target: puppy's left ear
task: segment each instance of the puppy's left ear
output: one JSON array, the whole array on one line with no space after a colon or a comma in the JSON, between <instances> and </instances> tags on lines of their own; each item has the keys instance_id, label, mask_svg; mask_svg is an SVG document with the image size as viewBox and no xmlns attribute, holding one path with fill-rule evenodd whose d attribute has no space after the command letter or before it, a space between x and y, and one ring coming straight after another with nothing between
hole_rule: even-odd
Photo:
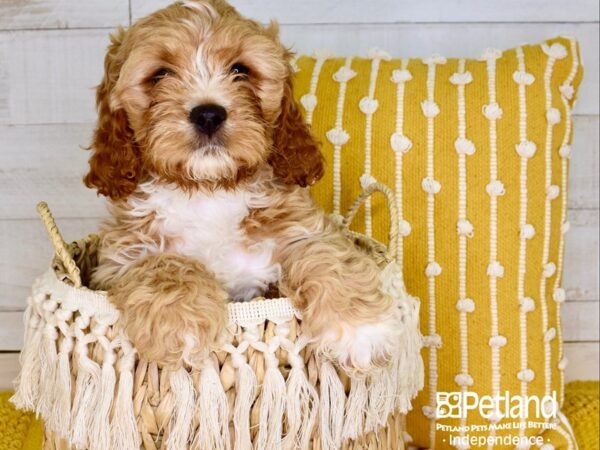
<instances>
[{"instance_id":1,"label":"puppy's left ear","mask_svg":"<svg viewBox=\"0 0 600 450\"><path fill-rule=\"evenodd\" d=\"M301 113L300 108L293 95L292 78L292 70L290 66L288 76L285 82L280 114L276 123L273 135L273 150L269 160L276 176L287 184L296 184L304 187L312 185L324 175L324 159L318 143L312 135Z\"/></svg>"}]
</instances>

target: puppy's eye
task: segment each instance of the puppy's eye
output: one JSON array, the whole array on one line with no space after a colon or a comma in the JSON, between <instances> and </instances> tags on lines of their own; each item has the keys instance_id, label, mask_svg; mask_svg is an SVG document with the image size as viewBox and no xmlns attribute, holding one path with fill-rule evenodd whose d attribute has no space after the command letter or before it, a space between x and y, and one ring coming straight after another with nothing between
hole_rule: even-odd
<instances>
[{"instance_id":1,"label":"puppy's eye","mask_svg":"<svg viewBox=\"0 0 600 450\"><path fill-rule=\"evenodd\" d=\"M152 75L151 79L152 83L156 84L157 83L163 79L171 74L171 71L165 68L160 68Z\"/></svg>"},{"instance_id":2,"label":"puppy's eye","mask_svg":"<svg viewBox=\"0 0 600 450\"><path fill-rule=\"evenodd\" d=\"M233 76L234 74L234 81L237 81L242 80L247 78L250 72L250 69L246 66L240 63L236 63L231 67L230 72Z\"/></svg>"}]
</instances>

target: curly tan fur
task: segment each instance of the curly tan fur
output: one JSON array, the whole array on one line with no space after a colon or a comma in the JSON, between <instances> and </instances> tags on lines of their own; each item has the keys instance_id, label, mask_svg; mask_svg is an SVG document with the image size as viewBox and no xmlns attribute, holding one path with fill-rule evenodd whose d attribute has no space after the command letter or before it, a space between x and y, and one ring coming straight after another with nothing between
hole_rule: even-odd
<instances>
[{"instance_id":1,"label":"curly tan fur","mask_svg":"<svg viewBox=\"0 0 600 450\"><path fill-rule=\"evenodd\" d=\"M183 359L194 366L205 350L215 346L225 322L225 303L228 297L243 301L265 293L273 283L304 312L303 327L321 351L326 352L348 369L363 370L386 363L399 329L391 299L380 292L377 265L355 248L302 187L316 182L323 175L323 158L293 98L289 53L279 42L276 25L264 26L242 17L222 0L182 1L138 21L127 31L120 30L108 50L105 65L106 73L98 91L99 116L86 183L111 199L111 219L102 227L98 266L93 273L91 287L109 290L110 298L123 312L126 331L143 357L176 367ZM228 111L225 123L213 136L200 133L190 121L190 109L205 103L217 103ZM248 66L248 73L241 76L231 69L235 64Z\"/></svg>"},{"instance_id":2,"label":"curly tan fur","mask_svg":"<svg viewBox=\"0 0 600 450\"><path fill-rule=\"evenodd\" d=\"M166 253L148 256L138 261L130 267L126 274L108 292L113 303L123 311L122 322L139 352L140 357L172 366L176 366L183 361L193 366L199 364L206 355L206 350L215 348L227 318L225 304L228 296L211 273L199 262L181 255Z\"/></svg>"},{"instance_id":3,"label":"curly tan fur","mask_svg":"<svg viewBox=\"0 0 600 450\"><path fill-rule=\"evenodd\" d=\"M365 367L365 363L353 359L354 355L343 348L335 348L334 342L341 340L348 327L353 328L387 319L393 314L392 299L380 292L379 271L377 264L353 245L334 222L315 204L307 191L296 187L291 188L270 180L257 185L269 193L269 204L267 208L254 210L244 222L247 233L254 240L276 237L277 245L274 258L282 264L282 274L279 284L280 292L294 301L296 307L303 311L303 324L313 336L321 336L320 350L333 355L346 370L367 369L371 366L381 366L387 364L391 348L379 348Z\"/></svg>"}]
</instances>

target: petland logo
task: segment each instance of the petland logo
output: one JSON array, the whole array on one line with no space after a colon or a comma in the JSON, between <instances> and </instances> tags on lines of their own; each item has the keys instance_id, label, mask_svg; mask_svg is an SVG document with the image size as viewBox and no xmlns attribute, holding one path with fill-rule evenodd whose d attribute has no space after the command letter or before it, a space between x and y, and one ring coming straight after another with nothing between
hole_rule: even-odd
<instances>
[{"instance_id":1,"label":"petland logo","mask_svg":"<svg viewBox=\"0 0 600 450\"><path fill-rule=\"evenodd\" d=\"M532 407L535 418L553 419L557 417L558 409L558 404L555 391L550 395L541 397L533 395L529 396L512 395L506 390L503 395L493 396L486 395L481 397L475 392L465 391L467 392L437 392L436 397L437 402L436 415L438 419L449 418L466 418L469 411L478 411L482 418L494 421L504 418L515 419L528 419Z\"/></svg>"}]
</instances>

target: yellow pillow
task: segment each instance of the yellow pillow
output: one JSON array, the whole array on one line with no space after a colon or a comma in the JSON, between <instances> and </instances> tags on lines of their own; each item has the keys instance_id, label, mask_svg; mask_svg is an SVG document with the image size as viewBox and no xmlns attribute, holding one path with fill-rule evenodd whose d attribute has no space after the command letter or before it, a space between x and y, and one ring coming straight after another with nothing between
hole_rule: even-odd
<instances>
[{"instance_id":1,"label":"yellow pillow","mask_svg":"<svg viewBox=\"0 0 600 450\"><path fill-rule=\"evenodd\" d=\"M406 421L414 445L422 447L451 448L470 439L471 448L486 447L481 439L491 438L501 448L514 448L518 436L539 435L548 424L556 429L541 435L556 447L572 441L570 427L559 418L546 421L534 403L555 392L558 403L563 402L564 359L560 323L560 307L565 295L561 285L567 204L567 180L572 130L570 112L582 75L577 42L559 37L537 46L524 46L506 51L486 50L480 59L448 59L438 56L422 59L391 59L384 51L374 50L369 58L302 57L297 60L296 94L316 135L322 142L328 165L327 173L312 190L318 201L329 212L344 213L363 186L377 179L396 191L402 235L398 249L408 291L421 298L421 326L425 339L426 383ZM461 398L473 402L468 392L479 395L480 407L484 395L508 395L509 408L529 396L529 418L505 417L499 421L486 410L468 410L465 418L443 418L447 414L464 414L455 405ZM375 198L356 219L354 228L385 242L388 224L383 199Z\"/></svg>"}]
</instances>

